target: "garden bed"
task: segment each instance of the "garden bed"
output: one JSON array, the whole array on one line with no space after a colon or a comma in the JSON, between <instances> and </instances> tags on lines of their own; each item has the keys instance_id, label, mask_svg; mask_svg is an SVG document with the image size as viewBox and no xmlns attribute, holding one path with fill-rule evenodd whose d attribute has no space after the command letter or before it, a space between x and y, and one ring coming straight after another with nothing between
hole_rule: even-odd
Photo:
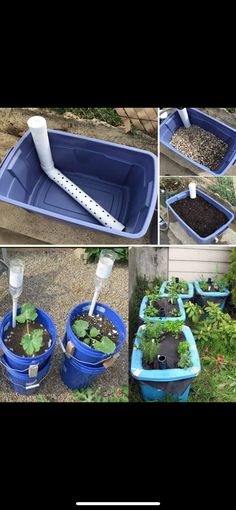
<instances>
[{"instance_id":1,"label":"garden bed","mask_svg":"<svg viewBox=\"0 0 236 510\"><path fill-rule=\"evenodd\" d=\"M188 129L181 127L177 129L169 143L186 156L196 162L209 168L214 171L223 160L226 153L229 147L227 143L208 131L196 125L191 125Z\"/></svg>"},{"instance_id":2,"label":"garden bed","mask_svg":"<svg viewBox=\"0 0 236 510\"><path fill-rule=\"evenodd\" d=\"M172 203L172 207L185 223L200 236L204 238L207 237L216 231L228 222L228 218L225 214L210 203L200 196L197 196L194 200L189 197L184 198Z\"/></svg>"}]
</instances>

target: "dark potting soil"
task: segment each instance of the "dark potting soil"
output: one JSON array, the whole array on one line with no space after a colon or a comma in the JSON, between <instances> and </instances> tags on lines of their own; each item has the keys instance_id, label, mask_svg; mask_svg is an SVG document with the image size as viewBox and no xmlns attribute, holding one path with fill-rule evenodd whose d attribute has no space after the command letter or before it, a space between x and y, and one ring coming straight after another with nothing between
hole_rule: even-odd
<instances>
[{"instance_id":1,"label":"dark potting soil","mask_svg":"<svg viewBox=\"0 0 236 510\"><path fill-rule=\"evenodd\" d=\"M29 331L31 332L35 329L43 329L43 342L41 347L39 351L31 356L28 355L20 344L22 338L27 332L27 328L26 324L17 323L14 329L11 327L5 332L3 340L7 348L15 354L22 357L34 357L44 353L49 349L50 345L51 338L49 333L40 323L36 321L29 322Z\"/></svg>"},{"instance_id":2,"label":"dark potting soil","mask_svg":"<svg viewBox=\"0 0 236 510\"><path fill-rule=\"evenodd\" d=\"M154 302L154 306L159 312L160 308L164 308L165 316L166 317L173 317L172 313L171 313L175 308L179 313L179 308L178 303L174 304L170 303L168 300L168 298L162 298L157 301L159 302ZM159 314L156 316L160 316Z\"/></svg>"},{"instance_id":3,"label":"dark potting soil","mask_svg":"<svg viewBox=\"0 0 236 510\"><path fill-rule=\"evenodd\" d=\"M167 368L178 368L177 364L179 360L178 353L178 344L186 339L182 333L177 340L171 333L166 333L161 339L160 343L159 354L166 356ZM159 362L157 358L154 362L150 364L143 362L143 368L147 370L159 369Z\"/></svg>"},{"instance_id":4,"label":"dark potting soil","mask_svg":"<svg viewBox=\"0 0 236 510\"><path fill-rule=\"evenodd\" d=\"M178 353L178 346L181 341L185 341L184 335L180 335L177 340L172 334L168 333L163 338L160 344L159 355L166 355L167 364L167 368L178 368L177 364L179 360ZM166 392L166 393L171 395L175 394L182 395L192 380L190 377L189 379L179 380L178 381L162 382L148 381L147 383L143 383ZM143 368L149 370L155 369L159 369L159 363L157 359L155 362L150 365L143 362Z\"/></svg>"},{"instance_id":5,"label":"dark potting soil","mask_svg":"<svg viewBox=\"0 0 236 510\"><path fill-rule=\"evenodd\" d=\"M90 316L89 315L84 313L84 314L79 315L74 319L73 323L77 320L84 320L88 322L90 326L90 327L94 327L100 330L100 334L95 338L100 341L103 336L106 336L115 343L117 344L119 340L118 332L117 331L114 325L105 316L98 314ZM83 338L79 340L83 341Z\"/></svg>"},{"instance_id":6,"label":"dark potting soil","mask_svg":"<svg viewBox=\"0 0 236 510\"><path fill-rule=\"evenodd\" d=\"M197 196L194 200L189 197L179 200L171 205L175 211L185 222L189 226L199 235L204 238L211 234L226 223L228 219L224 213L220 211L215 207L200 196Z\"/></svg>"}]
</instances>

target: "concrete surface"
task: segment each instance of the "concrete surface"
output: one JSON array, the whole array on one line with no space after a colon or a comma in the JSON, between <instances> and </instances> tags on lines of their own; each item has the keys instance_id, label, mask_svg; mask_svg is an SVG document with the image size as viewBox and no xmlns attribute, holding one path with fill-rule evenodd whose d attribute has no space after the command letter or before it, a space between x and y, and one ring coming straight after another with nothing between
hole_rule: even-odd
<instances>
[{"instance_id":1,"label":"concrete surface","mask_svg":"<svg viewBox=\"0 0 236 510\"><path fill-rule=\"evenodd\" d=\"M16 250L12 248L8 249L9 258L16 255L23 258L25 263L24 289L19 301L19 305L29 302L44 309L52 317L56 324L58 337L63 338L68 312L77 304L84 301L91 300L94 288L94 276L97 264L86 264L81 258L81 252L70 248L40 248L23 248ZM18 395L12 391L3 374L2 367L0 367L0 402L37 402L40 398L52 402L75 402L72 392L62 382L60 378L60 368L63 355L57 339L55 351L53 357L51 371L42 383L39 390L39 396L26 396ZM115 309L121 315L127 326L128 322L128 267L117 263L114 267L112 275L108 286L102 290L99 300ZM103 396L111 395L112 387L118 388L123 384L128 384L128 347L126 341L116 362L93 384L93 388L100 387ZM11 298L8 291L8 280L7 273L3 273L0 278L0 321L11 307Z\"/></svg>"}]
</instances>

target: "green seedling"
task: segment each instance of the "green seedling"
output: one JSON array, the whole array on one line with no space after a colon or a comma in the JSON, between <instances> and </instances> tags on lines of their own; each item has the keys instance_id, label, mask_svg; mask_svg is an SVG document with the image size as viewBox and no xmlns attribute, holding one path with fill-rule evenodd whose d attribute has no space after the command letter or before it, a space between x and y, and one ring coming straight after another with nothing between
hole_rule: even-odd
<instances>
[{"instance_id":1,"label":"green seedling","mask_svg":"<svg viewBox=\"0 0 236 510\"><path fill-rule=\"evenodd\" d=\"M202 276L201 277L199 281L199 285L201 289L203 292L207 292L208 290L209 285L206 279Z\"/></svg>"},{"instance_id":2,"label":"green seedling","mask_svg":"<svg viewBox=\"0 0 236 510\"><path fill-rule=\"evenodd\" d=\"M145 317L155 317L159 315L159 313L158 309L153 306L149 305L149 307L148 305L145 311Z\"/></svg>"},{"instance_id":3,"label":"green seedling","mask_svg":"<svg viewBox=\"0 0 236 510\"><path fill-rule=\"evenodd\" d=\"M189 345L187 341L183 341L179 343L178 348L178 353L180 357L178 364L178 367L181 368L188 368L192 366L192 364L190 356L190 350Z\"/></svg>"},{"instance_id":4,"label":"green seedling","mask_svg":"<svg viewBox=\"0 0 236 510\"><path fill-rule=\"evenodd\" d=\"M105 336L102 336L102 339L96 337L101 336L100 330L94 327L90 327L89 322L81 319L75 321L72 326L72 329L78 338L82 339L85 344L90 346L96 350L108 354L112 354L116 348L116 344L112 340Z\"/></svg>"},{"instance_id":5,"label":"green seedling","mask_svg":"<svg viewBox=\"0 0 236 510\"><path fill-rule=\"evenodd\" d=\"M170 313L172 315L170 316L177 317L181 316L181 312L177 309L176 308L172 309Z\"/></svg>"},{"instance_id":6,"label":"green seedling","mask_svg":"<svg viewBox=\"0 0 236 510\"><path fill-rule=\"evenodd\" d=\"M178 294L183 294L187 292L188 290L188 284L186 280L179 280L179 282L176 282L175 276L174 278L173 276L166 286L166 290L169 294L172 290L174 291Z\"/></svg>"},{"instance_id":7,"label":"green seedling","mask_svg":"<svg viewBox=\"0 0 236 510\"><path fill-rule=\"evenodd\" d=\"M27 334L23 335L20 344L29 357L35 353L39 352L43 344L43 329L34 329L31 333L29 323L35 320L38 316L37 312L35 308L32 304L23 304L21 308L21 313L16 316L16 322L22 324L26 323Z\"/></svg>"}]
</instances>

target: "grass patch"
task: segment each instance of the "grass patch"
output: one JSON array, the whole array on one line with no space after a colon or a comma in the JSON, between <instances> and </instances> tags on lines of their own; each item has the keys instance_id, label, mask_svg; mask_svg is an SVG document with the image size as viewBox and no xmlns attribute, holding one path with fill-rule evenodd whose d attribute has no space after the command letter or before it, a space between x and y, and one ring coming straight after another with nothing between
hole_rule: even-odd
<instances>
[{"instance_id":1,"label":"grass patch","mask_svg":"<svg viewBox=\"0 0 236 510\"><path fill-rule=\"evenodd\" d=\"M224 364L219 364L214 356L204 354L204 352L199 352L201 363L201 374L193 381L188 401L191 402L236 402L236 361L231 359L225 359Z\"/></svg>"},{"instance_id":2,"label":"grass patch","mask_svg":"<svg viewBox=\"0 0 236 510\"><path fill-rule=\"evenodd\" d=\"M113 248L107 247L106 249L108 249L115 252L116 254L116 262L128 262L128 248ZM87 261L90 262L94 262L98 261L100 253L104 248L96 248L92 247L90 248L85 248L85 251L88 255Z\"/></svg>"},{"instance_id":3,"label":"grass patch","mask_svg":"<svg viewBox=\"0 0 236 510\"><path fill-rule=\"evenodd\" d=\"M75 401L80 402L90 403L107 402L128 402L128 394L129 390L128 385L121 385L119 388L111 387L109 396L104 396L101 392L101 388L99 387L95 389L91 388L87 388L83 390L72 390L73 396Z\"/></svg>"},{"instance_id":4,"label":"grass patch","mask_svg":"<svg viewBox=\"0 0 236 510\"><path fill-rule=\"evenodd\" d=\"M60 114L62 114L66 112L70 112L81 118L90 120L95 118L101 121L104 121L109 124L113 126L117 126L121 125L121 118L113 108L51 108L51 110L55 111Z\"/></svg>"},{"instance_id":5,"label":"grass patch","mask_svg":"<svg viewBox=\"0 0 236 510\"><path fill-rule=\"evenodd\" d=\"M217 179L217 183L215 184L209 184L207 188L214 192L219 194L222 198L227 200L229 201L231 205L236 206L236 196L233 184L233 178L231 177L218 177Z\"/></svg>"}]
</instances>

